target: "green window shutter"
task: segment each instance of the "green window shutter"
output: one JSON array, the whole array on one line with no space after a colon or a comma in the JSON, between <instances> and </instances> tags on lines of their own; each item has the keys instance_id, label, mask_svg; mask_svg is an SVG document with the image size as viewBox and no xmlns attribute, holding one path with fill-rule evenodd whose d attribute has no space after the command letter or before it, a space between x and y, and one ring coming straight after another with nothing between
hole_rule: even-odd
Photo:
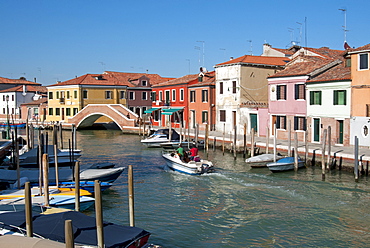
<instances>
[{"instance_id":1,"label":"green window shutter","mask_svg":"<svg viewBox=\"0 0 370 248\"><path fill-rule=\"evenodd\" d=\"M333 98L333 105L338 105L338 91L334 90L333 93L334 93Z\"/></svg>"},{"instance_id":2,"label":"green window shutter","mask_svg":"<svg viewBox=\"0 0 370 248\"><path fill-rule=\"evenodd\" d=\"M310 105L313 105L314 103L314 92L312 91L310 91Z\"/></svg>"}]
</instances>

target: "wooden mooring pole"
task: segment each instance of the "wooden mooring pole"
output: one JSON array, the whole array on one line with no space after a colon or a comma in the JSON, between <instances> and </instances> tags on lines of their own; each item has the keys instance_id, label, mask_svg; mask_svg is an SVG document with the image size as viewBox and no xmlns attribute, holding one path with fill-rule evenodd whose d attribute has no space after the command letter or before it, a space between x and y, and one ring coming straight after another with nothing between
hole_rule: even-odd
<instances>
[{"instance_id":1,"label":"wooden mooring pole","mask_svg":"<svg viewBox=\"0 0 370 248\"><path fill-rule=\"evenodd\" d=\"M65 240L66 248L73 248L74 246L74 239L72 225L72 220L65 220Z\"/></svg>"},{"instance_id":2,"label":"wooden mooring pole","mask_svg":"<svg viewBox=\"0 0 370 248\"><path fill-rule=\"evenodd\" d=\"M80 211L80 162L78 161L76 161L74 170L75 186L75 211Z\"/></svg>"},{"instance_id":3,"label":"wooden mooring pole","mask_svg":"<svg viewBox=\"0 0 370 248\"><path fill-rule=\"evenodd\" d=\"M26 227L27 237L33 237L33 232L32 213L32 206L31 191L30 182L26 182L25 185L25 207Z\"/></svg>"},{"instance_id":4,"label":"wooden mooring pole","mask_svg":"<svg viewBox=\"0 0 370 248\"><path fill-rule=\"evenodd\" d=\"M223 135L222 146L222 150L224 156L225 148L225 124L224 122L223 129Z\"/></svg>"},{"instance_id":5,"label":"wooden mooring pole","mask_svg":"<svg viewBox=\"0 0 370 248\"><path fill-rule=\"evenodd\" d=\"M270 130L268 126L266 128L266 149L265 153L268 154L269 154L269 143L270 139L269 141L270 135Z\"/></svg>"},{"instance_id":6,"label":"wooden mooring pole","mask_svg":"<svg viewBox=\"0 0 370 248\"><path fill-rule=\"evenodd\" d=\"M99 181L97 180L95 180L94 188L95 202L96 221L97 239L98 244L97 244L99 248L104 248L104 237L103 220L102 201L101 190L101 186Z\"/></svg>"},{"instance_id":7,"label":"wooden mooring pole","mask_svg":"<svg viewBox=\"0 0 370 248\"><path fill-rule=\"evenodd\" d=\"M133 227L135 226L134 215L134 188L133 171L133 167L134 166L130 165L128 167L128 187L129 205L129 214L130 226Z\"/></svg>"},{"instance_id":8,"label":"wooden mooring pole","mask_svg":"<svg viewBox=\"0 0 370 248\"><path fill-rule=\"evenodd\" d=\"M298 171L298 165L299 167L298 162L298 141L297 132L294 132L294 170L297 171Z\"/></svg>"},{"instance_id":9,"label":"wooden mooring pole","mask_svg":"<svg viewBox=\"0 0 370 248\"><path fill-rule=\"evenodd\" d=\"M359 149L358 144L358 138L359 137L355 136L355 140L354 153L354 160L355 158L354 164L355 162L354 167L354 171L355 181L358 182L359 175L358 162Z\"/></svg>"},{"instance_id":10,"label":"wooden mooring pole","mask_svg":"<svg viewBox=\"0 0 370 248\"><path fill-rule=\"evenodd\" d=\"M246 138L247 130L247 125L245 122L244 126L244 130L243 141L243 158L247 157L246 156L247 146L247 136Z\"/></svg>"},{"instance_id":11,"label":"wooden mooring pole","mask_svg":"<svg viewBox=\"0 0 370 248\"><path fill-rule=\"evenodd\" d=\"M251 157L254 157L255 147L255 141L254 141L255 139L254 134L255 136L254 128L252 128L251 131Z\"/></svg>"},{"instance_id":12,"label":"wooden mooring pole","mask_svg":"<svg viewBox=\"0 0 370 248\"><path fill-rule=\"evenodd\" d=\"M49 173L49 169L48 154L43 154L42 160L43 176L44 194L44 203L46 207L49 207Z\"/></svg>"},{"instance_id":13,"label":"wooden mooring pole","mask_svg":"<svg viewBox=\"0 0 370 248\"><path fill-rule=\"evenodd\" d=\"M331 154L331 126L328 126L328 147L327 162L326 168L328 172L330 170Z\"/></svg>"},{"instance_id":14,"label":"wooden mooring pole","mask_svg":"<svg viewBox=\"0 0 370 248\"><path fill-rule=\"evenodd\" d=\"M291 145L291 120L289 120L288 123L288 157L291 157L291 148L292 150Z\"/></svg>"},{"instance_id":15,"label":"wooden mooring pole","mask_svg":"<svg viewBox=\"0 0 370 248\"><path fill-rule=\"evenodd\" d=\"M322 153L321 157L322 169L322 180L325 180L325 167L326 169L325 162L325 157L326 141L327 133L327 129L325 129L323 130L322 145Z\"/></svg>"},{"instance_id":16,"label":"wooden mooring pole","mask_svg":"<svg viewBox=\"0 0 370 248\"><path fill-rule=\"evenodd\" d=\"M235 124L234 129L234 135L233 144L233 148L234 160L236 160L236 148L237 134L237 127Z\"/></svg>"}]
</instances>

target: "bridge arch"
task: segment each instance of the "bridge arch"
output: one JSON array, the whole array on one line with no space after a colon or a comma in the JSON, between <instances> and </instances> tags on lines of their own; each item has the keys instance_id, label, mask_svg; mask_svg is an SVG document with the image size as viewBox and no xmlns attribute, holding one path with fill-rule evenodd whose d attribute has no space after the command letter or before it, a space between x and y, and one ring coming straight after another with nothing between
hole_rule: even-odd
<instances>
[{"instance_id":1,"label":"bridge arch","mask_svg":"<svg viewBox=\"0 0 370 248\"><path fill-rule=\"evenodd\" d=\"M124 127L135 127L136 123L139 118L139 116L124 106L120 104L89 104L74 116L68 119L68 123L75 124L76 128L83 127L88 127L93 125L93 123L101 117L104 116L110 119L122 130L124 130Z\"/></svg>"}]
</instances>

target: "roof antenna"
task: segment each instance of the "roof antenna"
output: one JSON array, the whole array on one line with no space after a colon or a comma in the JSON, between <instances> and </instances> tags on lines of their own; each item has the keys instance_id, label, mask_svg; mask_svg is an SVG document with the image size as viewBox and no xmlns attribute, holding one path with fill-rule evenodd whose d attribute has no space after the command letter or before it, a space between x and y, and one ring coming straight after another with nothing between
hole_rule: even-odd
<instances>
[{"instance_id":1,"label":"roof antenna","mask_svg":"<svg viewBox=\"0 0 370 248\"><path fill-rule=\"evenodd\" d=\"M246 41L250 43L250 50L247 52L250 52L250 55L253 55L252 44L252 40L248 40Z\"/></svg>"},{"instance_id":2,"label":"roof antenna","mask_svg":"<svg viewBox=\"0 0 370 248\"><path fill-rule=\"evenodd\" d=\"M347 41L346 38L346 34L348 30L347 31L346 20L346 10L347 12L346 8L340 8L342 9L337 9L343 12L344 14L344 26L341 27L343 27L344 35L344 43L348 42Z\"/></svg>"}]
</instances>

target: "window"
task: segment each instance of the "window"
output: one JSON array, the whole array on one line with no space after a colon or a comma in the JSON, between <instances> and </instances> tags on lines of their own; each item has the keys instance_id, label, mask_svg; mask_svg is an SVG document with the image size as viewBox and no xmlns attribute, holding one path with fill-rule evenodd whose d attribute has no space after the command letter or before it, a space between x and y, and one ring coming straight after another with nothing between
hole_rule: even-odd
<instances>
[{"instance_id":1,"label":"window","mask_svg":"<svg viewBox=\"0 0 370 248\"><path fill-rule=\"evenodd\" d=\"M53 92L49 92L49 99L53 99Z\"/></svg>"},{"instance_id":2,"label":"window","mask_svg":"<svg viewBox=\"0 0 370 248\"><path fill-rule=\"evenodd\" d=\"M369 69L368 62L368 53L364 53L366 54L359 54L359 70L364 70Z\"/></svg>"},{"instance_id":3,"label":"window","mask_svg":"<svg viewBox=\"0 0 370 248\"><path fill-rule=\"evenodd\" d=\"M105 91L105 99L112 99L112 91Z\"/></svg>"},{"instance_id":4,"label":"window","mask_svg":"<svg viewBox=\"0 0 370 248\"><path fill-rule=\"evenodd\" d=\"M347 67L351 67L351 58L347 58L345 61L346 64L344 65Z\"/></svg>"},{"instance_id":5,"label":"window","mask_svg":"<svg viewBox=\"0 0 370 248\"><path fill-rule=\"evenodd\" d=\"M69 99L70 97L70 91L67 91L67 97L65 98Z\"/></svg>"},{"instance_id":6,"label":"window","mask_svg":"<svg viewBox=\"0 0 370 248\"><path fill-rule=\"evenodd\" d=\"M180 89L180 101L184 101L184 89Z\"/></svg>"},{"instance_id":7,"label":"window","mask_svg":"<svg viewBox=\"0 0 370 248\"><path fill-rule=\"evenodd\" d=\"M286 129L286 116L276 116L276 128L279 129Z\"/></svg>"},{"instance_id":8,"label":"window","mask_svg":"<svg viewBox=\"0 0 370 248\"><path fill-rule=\"evenodd\" d=\"M162 101L163 99L163 93L161 90L159 93L159 101Z\"/></svg>"},{"instance_id":9,"label":"window","mask_svg":"<svg viewBox=\"0 0 370 248\"><path fill-rule=\"evenodd\" d=\"M176 101L176 90L174 89L172 89L172 101Z\"/></svg>"},{"instance_id":10,"label":"window","mask_svg":"<svg viewBox=\"0 0 370 248\"><path fill-rule=\"evenodd\" d=\"M135 100L135 92L131 91L129 93L129 100Z\"/></svg>"},{"instance_id":11,"label":"window","mask_svg":"<svg viewBox=\"0 0 370 248\"><path fill-rule=\"evenodd\" d=\"M223 94L223 82L220 82L220 89L219 94Z\"/></svg>"},{"instance_id":12,"label":"window","mask_svg":"<svg viewBox=\"0 0 370 248\"><path fill-rule=\"evenodd\" d=\"M83 99L87 99L88 97L88 91L87 90L83 90Z\"/></svg>"},{"instance_id":13,"label":"window","mask_svg":"<svg viewBox=\"0 0 370 248\"><path fill-rule=\"evenodd\" d=\"M166 90L165 93L165 103L168 104L170 103L170 90Z\"/></svg>"},{"instance_id":14,"label":"window","mask_svg":"<svg viewBox=\"0 0 370 248\"><path fill-rule=\"evenodd\" d=\"M151 98L150 96L151 100L152 101L156 101L156 92L154 91L152 92L151 93Z\"/></svg>"},{"instance_id":15,"label":"window","mask_svg":"<svg viewBox=\"0 0 370 248\"><path fill-rule=\"evenodd\" d=\"M6 108L3 108L3 114L6 114Z\"/></svg>"},{"instance_id":16,"label":"window","mask_svg":"<svg viewBox=\"0 0 370 248\"><path fill-rule=\"evenodd\" d=\"M202 90L202 102L208 102L208 90Z\"/></svg>"},{"instance_id":17,"label":"window","mask_svg":"<svg viewBox=\"0 0 370 248\"><path fill-rule=\"evenodd\" d=\"M48 113L51 117L53 114L53 108L49 108Z\"/></svg>"},{"instance_id":18,"label":"window","mask_svg":"<svg viewBox=\"0 0 370 248\"><path fill-rule=\"evenodd\" d=\"M147 86L147 81L145 80L142 81L142 86Z\"/></svg>"},{"instance_id":19,"label":"window","mask_svg":"<svg viewBox=\"0 0 370 248\"><path fill-rule=\"evenodd\" d=\"M147 100L147 92L142 92L142 100Z\"/></svg>"},{"instance_id":20,"label":"window","mask_svg":"<svg viewBox=\"0 0 370 248\"><path fill-rule=\"evenodd\" d=\"M232 81L232 93L235 94L236 92L236 81Z\"/></svg>"},{"instance_id":21,"label":"window","mask_svg":"<svg viewBox=\"0 0 370 248\"><path fill-rule=\"evenodd\" d=\"M59 91L56 91L56 99L59 99L60 98L60 94Z\"/></svg>"},{"instance_id":22,"label":"window","mask_svg":"<svg viewBox=\"0 0 370 248\"><path fill-rule=\"evenodd\" d=\"M321 105L321 93L323 92L319 91L310 91L310 105Z\"/></svg>"},{"instance_id":23,"label":"window","mask_svg":"<svg viewBox=\"0 0 370 248\"><path fill-rule=\"evenodd\" d=\"M202 123L207 123L208 121L208 112L206 111L202 111Z\"/></svg>"},{"instance_id":24,"label":"window","mask_svg":"<svg viewBox=\"0 0 370 248\"><path fill-rule=\"evenodd\" d=\"M193 89L191 92L190 90L190 102L196 102L196 93Z\"/></svg>"},{"instance_id":25,"label":"window","mask_svg":"<svg viewBox=\"0 0 370 248\"><path fill-rule=\"evenodd\" d=\"M220 110L220 122L226 122L226 110Z\"/></svg>"},{"instance_id":26,"label":"window","mask_svg":"<svg viewBox=\"0 0 370 248\"><path fill-rule=\"evenodd\" d=\"M277 85L277 100L286 100L286 85Z\"/></svg>"},{"instance_id":27,"label":"window","mask_svg":"<svg viewBox=\"0 0 370 248\"><path fill-rule=\"evenodd\" d=\"M73 108L73 115L76 115L78 112L78 108Z\"/></svg>"},{"instance_id":28,"label":"window","mask_svg":"<svg viewBox=\"0 0 370 248\"><path fill-rule=\"evenodd\" d=\"M299 117L295 116L294 119L294 130L300 130L305 131L306 129L306 118L304 117Z\"/></svg>"},{"instance_id":29,"label":"window","mask_svg":"<svg viewBox=\"0 0 370 248\"><path fill-rule=\"evenodd\" d=\"M56 116L60 116L60 108L55 108L55 114Z\"/></svg>"},{"instance_id":30,"label":"window","mask_svg":"<svg viewBox=\"0 0 370 248\"><path fill-rule=\"evenodd\" d=\"M71 109L70 108L66 108L66 116L70 116L71 114Z\"/></svg>"},{"instance_id":31,"label":"window","mask_svg":"<svg viewBox=\"0 0 370 248\"><path fill-rule=\"evenodd\" d=\"M346 90L334 90L333 103L335 105L346 105Z\"/></svg>"},{"instance_id":32,"label":"window","mask_svg":"<svg viewBox=\"0 0 370 248\"><path fill-rule=\"evenodd\" d=\"M77 90L74 90L74 98L77 99Z\"/></svg>"},{"instance_id":33,"label":"window","mask_svg":"<svg viewBox=\"0 0 370 248\"><path fill-rule=\"evenodd\" d=\"M304 100L305 98L305 84L295 84L295 100L299 99Z\"/></svg>"},{"instance_id":34,"label":"window","mask_svg":"<svg viewBox=\"0 0 370 248\"><path fill-rule=\"evenodd\" d=\"M125 99L125 91L120 91L120 99Z\"/></svg>"}]
</instances>

